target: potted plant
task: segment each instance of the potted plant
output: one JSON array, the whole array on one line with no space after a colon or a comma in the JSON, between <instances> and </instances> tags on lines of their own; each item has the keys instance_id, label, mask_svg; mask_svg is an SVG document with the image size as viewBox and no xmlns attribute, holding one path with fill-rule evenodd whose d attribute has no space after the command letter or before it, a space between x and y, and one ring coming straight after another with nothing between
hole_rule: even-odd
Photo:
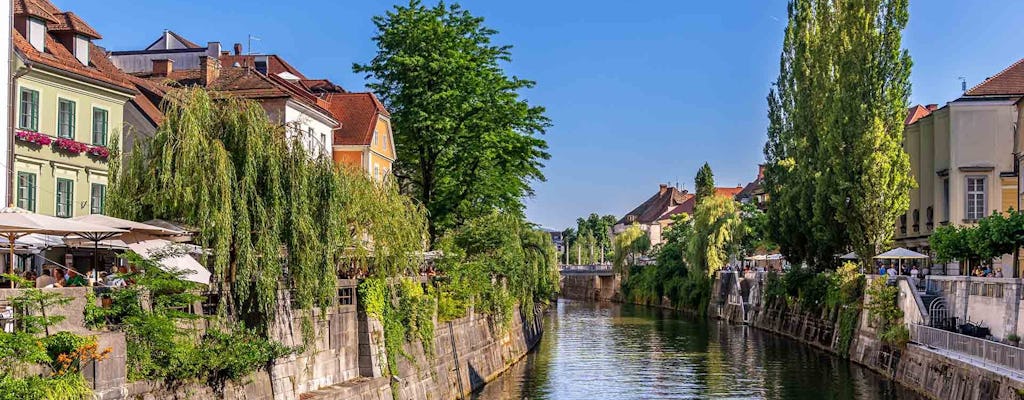
<instances>
[{"instance_id":1,"label":"potted plant","mask_svg":"<svg viewBox=\"0 0 1024 400\"><path fill-rule=\"evenodd\" d=\"M1021 337L1016 334L1010 334L1006 336L1006 341L1011 345L1015 346L1019 346L1020 341Z\"/></svg>"}]
</instances>

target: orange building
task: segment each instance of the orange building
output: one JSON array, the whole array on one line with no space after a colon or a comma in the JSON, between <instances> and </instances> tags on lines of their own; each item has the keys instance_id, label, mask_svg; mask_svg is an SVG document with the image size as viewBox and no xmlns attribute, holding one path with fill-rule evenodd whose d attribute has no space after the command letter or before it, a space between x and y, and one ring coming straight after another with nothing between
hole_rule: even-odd
<instances>
[{"instance_id":1,"label":"orange building","mask_svg":"<svg viewBox=\"0 0 1024 400\"><path fill-rule=\"evenodd\" d=\"M379 181L390 174L396 156L389 113L373 93L329 93L325 97L329 105L329 109L336 119L342 122L342 126L334 131L333 158L335 163L360 168Z\"/></svg>"}]
</instances>

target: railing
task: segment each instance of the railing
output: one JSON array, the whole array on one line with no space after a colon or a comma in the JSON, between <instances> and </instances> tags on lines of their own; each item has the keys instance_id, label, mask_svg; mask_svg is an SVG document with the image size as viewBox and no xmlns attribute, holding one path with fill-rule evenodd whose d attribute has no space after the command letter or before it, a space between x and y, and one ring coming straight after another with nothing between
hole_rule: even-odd
<instances>
[{"instance_id":1,"label":"railing","mask_svg":"<svg viewBox=\"0 0 1024 400\"><path fill-rule=\"evenodd\" d=\"M564 272L598 272L611 271L613 268L611 264L578 265L564 265L564 264L560 266L560 270Z\"/></svg>"},{"instance_id":2,"label":"railing","mask_svg":"<svg viewBox=\"0 0 1024 400\"><path fill-rule=\"evenodd\" d=\"M973 337L920 325L910 325L911 341L924 345L966 355L984 364L1020 371L1024 371L1024 349Z\"/></svg>"}]
</instances>

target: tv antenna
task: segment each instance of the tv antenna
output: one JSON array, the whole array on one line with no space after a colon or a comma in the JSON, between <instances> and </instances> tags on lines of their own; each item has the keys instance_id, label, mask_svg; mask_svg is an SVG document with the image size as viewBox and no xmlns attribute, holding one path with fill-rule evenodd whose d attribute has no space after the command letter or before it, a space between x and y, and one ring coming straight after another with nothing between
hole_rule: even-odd
<instances>
[{"instance_id":1,"label":"tv antenna","mask_svg":"<svg viewBox=\"0 0 1024 400\"><path fill-rule=\"evenodd\" d=\"M251 34L249 34L248 37L248 54L253 54L252 47L252 42L255 41L259 41L262 39L258 37Z\"/></svg>"},{"instance_id":2,"label":"tv antenna","mask_svg":"<svg viewBox=\"0 0 1024 400\"><path fill-rule=\"evenodd\" d=\"M961 86L962 92L966 92L967 91L967 87L966 78L967 77L961 76L957 78L961 81Z\"/></svg>"}]
</instances>

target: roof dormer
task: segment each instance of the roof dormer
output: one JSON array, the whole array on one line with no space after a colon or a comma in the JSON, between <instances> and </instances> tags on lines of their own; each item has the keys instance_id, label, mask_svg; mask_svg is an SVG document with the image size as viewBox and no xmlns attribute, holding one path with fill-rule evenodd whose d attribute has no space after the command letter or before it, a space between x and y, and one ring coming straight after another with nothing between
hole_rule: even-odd
<instances>
[{"instance_id":1,"label":"roof dormer","mask_svg":"<svg viewBox=\"0 0 1024 400\"><path fill-rule=\"evenodd\" d=\"M47 32L47 23L58 23L57 18L46 9L33 0L15 0L13 4L14 25L18 31L36 50L41 52L45 50L45 39Z\"/></svg>"},{"instance_id":2,"label":"roof dormer","mask_svg":"<svg viewBox=\"0 0 1024 400\"><path fill-rule=\"evenodd\" d=\"M92 39L100 39L101 37L96 31L83 20L72 12L65 12L53 15L57 21L50 26L50 30L69 51L73 54L75 58L85 66L89 66L89 53Z\"/></svg>"}]
</instances>

